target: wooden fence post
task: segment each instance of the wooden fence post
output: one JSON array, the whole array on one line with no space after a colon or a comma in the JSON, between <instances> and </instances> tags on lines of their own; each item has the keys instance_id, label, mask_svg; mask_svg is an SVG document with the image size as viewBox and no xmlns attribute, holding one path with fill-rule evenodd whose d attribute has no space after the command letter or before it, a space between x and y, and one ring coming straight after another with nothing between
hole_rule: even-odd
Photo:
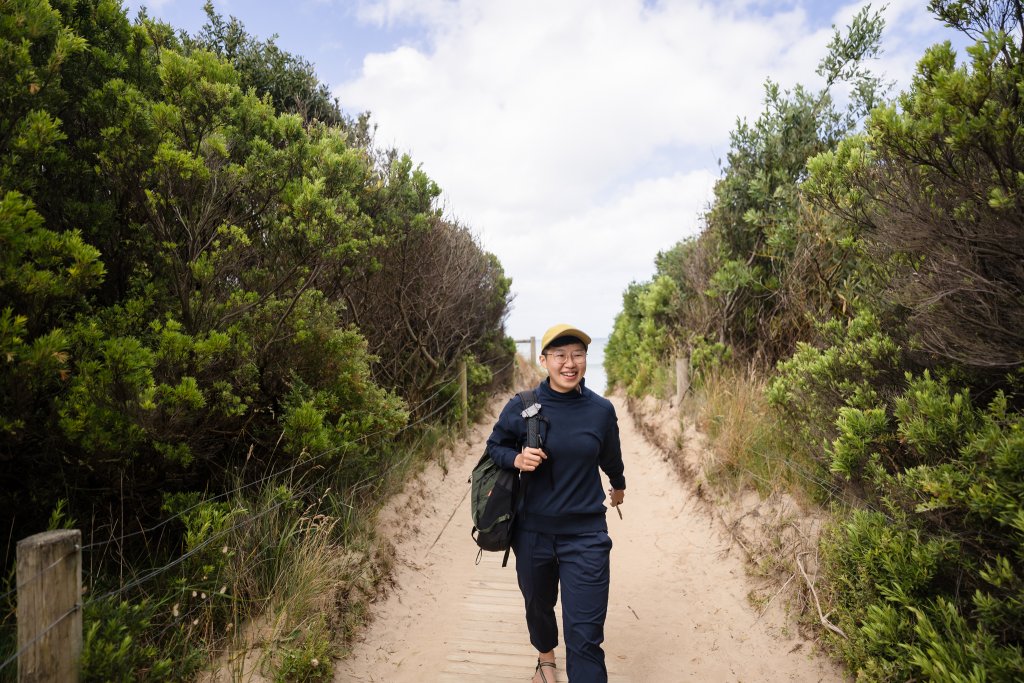
<instances>
[{"instance_id":1,"label":"wooden fence post","mask_svg":"<svg viewBox=\"0 0 1024 683\"><path fill-rule=\"evenodd\" d=\"M81 570L81 530L56 530L34 535L17 542L17 589L18 683L78 681L82 647Z\"/></svg>"},{"instance_id":2,"label":"wooden fence post","mask_svg":"<svg viewBox=\"0 0 1024 683\"><path fill-rule=\"evenodd\" d=\"M689 368L689 360L688 356L676 357L675 367L676 371L676 396L680 401L688 390L689 386L688 370Z\"/></svg>"},{"instance_id":3,"label":"wooden fence post","mask_svg":"<svg viewBox=\"0 0 1024 683\"><path fill-rule=\"evenodd\" d=\"M536 337L531 335L530 342L530 361L532 366L537 367L538 363L538 359L536 345Z\"/></svg>"},{"instance_id":4,"label":"wooden fence post","mask_svg":"<svg viewBox=\"0 0 1024 683\"><path fill-rule=\"evenodd\" d=\"M467 364L465 359L459 360L459 375L461 402L461 416L460 423L462 434L465 435L468 431L468 387Z\"/></svg>"}]
</instances>

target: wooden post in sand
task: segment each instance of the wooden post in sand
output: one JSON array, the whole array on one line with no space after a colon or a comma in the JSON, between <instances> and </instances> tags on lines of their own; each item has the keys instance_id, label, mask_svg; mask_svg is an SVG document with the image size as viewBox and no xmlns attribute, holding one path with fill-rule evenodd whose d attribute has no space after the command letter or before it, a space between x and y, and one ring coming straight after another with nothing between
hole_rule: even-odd
<instances>
[{"instance_id":1,"label":"wooden post in sand","mask_svg":"<svg viewBox=\"0 0 1024 683\"><path fill-rule=\"evenodd\" d=\"M689 386L688 369L689 371L689 360L688 356L679 356L675 358L676 381L676 396L680 401L688 390Z\"/></svg>"},{"instance_id":2,"label":"wooden post in sand","mask_svg":"<svg viewBox=\"0 0 1024 683\"><path fill-rule=\"evenodd\" d=\"M79 681L79 662L82 650L83 622L80 601L82 584L81 565L81 530L57 530L35 534L17 543L17 609L18 681L65 683Z\"/></svg>"},{"instance_id":3,"label":"wooden post in sand","mask_svg":"<svg viewBox=\"0 0 1024 683\"><path fill-rule=\"evenodd\" d=\"M467 364L465 359L461 359L458 366L461 404L460 421L461 432L464 437L468 433L468 387Z\"/></svg>"}]
</instances>

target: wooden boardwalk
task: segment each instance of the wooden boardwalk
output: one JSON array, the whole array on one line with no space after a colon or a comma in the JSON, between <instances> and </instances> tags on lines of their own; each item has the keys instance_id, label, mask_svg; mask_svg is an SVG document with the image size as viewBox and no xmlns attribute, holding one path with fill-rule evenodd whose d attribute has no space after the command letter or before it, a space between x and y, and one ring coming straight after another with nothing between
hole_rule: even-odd
<instances>
[{"instance_id":1,"label":"wooden boardwalk","mask_svg":"<svg viewBox=\"0 0 1024 683\"><path fill-rule=\"evenodd\" d=\"M446 665L437 680L443 683L479 683L483 681L529 681L532 674L536 653L530 644L525 624L523 601L515 579L514 556L510 556L508 567L501 568L501 553L485 553L480 564L474 568L472 577L467 581L462 601L464 618L460 624L455 638L450 641ZM564 643L556 650L557 666L554 680L559 683L567 682L564 657ZM612 671L613 662L609 660L609 683L626 683L627 679ZM561 606L559 602L555 610L560 616ZM546 670L550 682L550 670Z\"/></svg>"}]
</instances>

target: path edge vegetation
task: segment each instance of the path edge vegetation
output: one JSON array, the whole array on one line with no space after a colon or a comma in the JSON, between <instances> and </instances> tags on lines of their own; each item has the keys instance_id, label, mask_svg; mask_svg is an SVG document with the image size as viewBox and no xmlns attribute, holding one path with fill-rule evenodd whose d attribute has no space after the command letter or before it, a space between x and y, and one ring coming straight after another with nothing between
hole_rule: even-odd
<instances>
[{"instance_id":1,"label":"path edge vegetation","mask_svg":"<svg viewBox=\"0 0 1024 683\"><path fill-rule=\"evenodd\" d=\"M347 116L308 62L207 8L207 24L193 36L141 13L131 20L117 0L10 0L0 3L0 524L6 539L0 591L0 663L15 653L15 543L48 527L83 529L84 681L195 679L215 661L224 675L290 681L331 681L333 661L365 618L367 602L389 580L393 549L372 527L379 505L411 475L451 444L461 417L458 366L467 367L471 423L494 391L511 381L516 346L504 333L511 284L496 257L483 249L470 228L445 216L437 202L442 189L406 154L376 145L370 114ZM16 665L0 667L0 680L14 680Z\"/></svg>"},{"instance_id":2,"label":"path edge vegetation","mask_svg":"<svg viewBox=\"0 0 1024 683\"><path fill-rule=\"evenodd\" d=\"M708 434L715 450L706 481L722 499L753 489L765 497L785 493L829 520L817 540L817 596L833 630L809 612L807 625L859 681L1013 681L1024 675L1024 270L1024 178L1022 8L1021 2L933 2L928 5L938 20L971 43L961 56L946 42L927 49L907 90L892 95L868 67L881 46L883 23L869 5L835 36L817 71L825 83L819 91L766 84L765 109L756 121L738 121L700 233L657 255L655 277L629 286L605 352L609 383L633 398L672 396L675 356L688 357L692 391L682 410ZM796 575L795 558L779 557L777 577Z\"/></svg>"}]
</instances>

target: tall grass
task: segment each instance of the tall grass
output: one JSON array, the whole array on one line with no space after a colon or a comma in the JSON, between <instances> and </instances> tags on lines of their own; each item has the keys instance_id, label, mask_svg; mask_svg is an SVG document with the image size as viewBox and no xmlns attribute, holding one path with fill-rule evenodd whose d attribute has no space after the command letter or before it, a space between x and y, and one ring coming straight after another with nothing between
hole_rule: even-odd
<instances>
[{"instance_id":1,"label":"tall grass","mask_svg":"<svg viewBox=\"0 0 1024 683\"><path fill-rule=\"evenodd\" d=\"M241 528L231 539L233 559L226 583L236 596L249 596L236 602L222 645L219 677L246 681L254 672L280 680L329 681L332 675L332 658L339 653L365 615L365 602L375 589L376 582L391 570L390 549L376 540L366 514L358 514L359 502L349 495L326 491L317 502L302 508L280 504L280 489L266 488L254 501L237 501L252 510L252 523Z\"/></svg>"},{"instance_id":2,"label":"tall grass","mask_svg":"<svg viewBox=\"0 0 1024 683\"><path fill-rule=\"evenodd\" d=\"M685 413L709 438L712 448L711 457L705 461L704 475L711 486L727 493L735 493L751 486L764 497L785 491L804 501L821 501L824 494L815 481L818 477L820 466L797 440L792 438L783 420L768 404L765 397L765 380L741 368L722 366L704 374L683 405Z\"/></svg>"},{"instance_id":3,"label":"tall grass","mask_svg":"<svg viewBox=\"0 0 1024 683\"><path fill-rule=\"evenodd\" d=\"M136 564L122 578L108 557L102 571L88 575L82 665L83 681L245 680L332 681L333 660L342 655L368 615L368 606L392 572L394 547L375 533L375 519L383 503L415 472L447 451L456 437L445 425L419 426L380 454L382 466L372 479L352 483L337 469L313 469L301 477L282 476L257 488L238 486L230 500L203 499L197 494L170 497L168 505L182 538L179 556L149 558L148 566L166 570L126 592L116 589L147 573ZM0 680L13 680L15 666L0 672Z\"/></svg>"}]
</instances>

